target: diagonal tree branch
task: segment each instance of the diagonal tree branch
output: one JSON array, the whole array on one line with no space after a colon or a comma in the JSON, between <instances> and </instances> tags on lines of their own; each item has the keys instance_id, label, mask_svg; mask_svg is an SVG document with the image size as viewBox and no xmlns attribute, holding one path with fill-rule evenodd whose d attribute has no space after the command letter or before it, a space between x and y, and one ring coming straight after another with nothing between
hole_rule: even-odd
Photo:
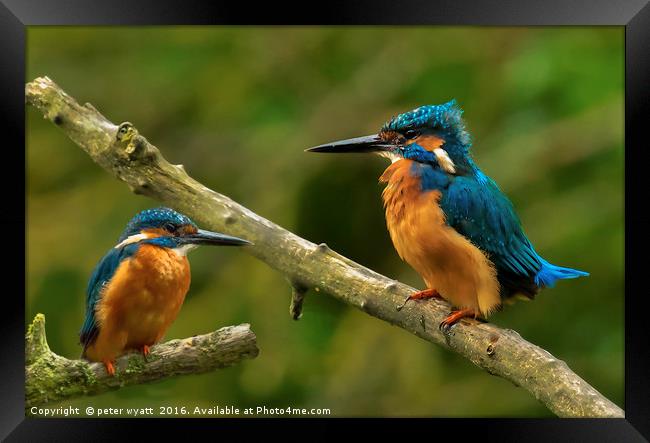
<instances>
[{"instance_id":1,"label":"diagonal tree branch","mask_svg":"<svg viewBox=\"0 0 650 443\"><path fill-rule=\"evenodd\" d=\"M244 249L286 276L295 288L311 288L322 291L373 316L400 327L422 338L456 352L491 374L500 376L527 390L559 417L624 417L623 411L577 375L563 362L544 350L524 340L515 331L499 328L493 324L464 320L445 334L436 327L449 312L449 305L439 300L408 304L400 312L396 308L414 289L364 267L334 252L325 244L316 245L263 218L225 196L209 189L187 175L182 166L169 164L156 148L139 134L127 141L116 138L118 128L89 104L81 106L46 76L26 84L26 101L37 108L107 171L127 184L133 192L153 198L186 214L208 228L247 238L255 245ZM302 298L294 290L293 316L297 318Z\"/></svg>"},{"instance_id":2,"label":"diagonal tree branch","mask_svg":"<svg viewBox=\"0 0 650 443\"><path fill-rule=\"evenodd\" d=\"M256 337L248 324L225 327L211 333L183 339L176 339L153 346L146 360L139 354L132 353L123 356L116 360L116 376L109 376L101 363L91 363L85 360L70 360L53 353L48 346L45 331L45 317L38 313L29 327L26 336L26 357L25 410L27 414L32 414L32 408L48 403L85 395L94 395L131 385L156 381L173 376L202 373L234 365L245 358L255 358L259 352L256 343Z\"/></svg>"}]
</instances>

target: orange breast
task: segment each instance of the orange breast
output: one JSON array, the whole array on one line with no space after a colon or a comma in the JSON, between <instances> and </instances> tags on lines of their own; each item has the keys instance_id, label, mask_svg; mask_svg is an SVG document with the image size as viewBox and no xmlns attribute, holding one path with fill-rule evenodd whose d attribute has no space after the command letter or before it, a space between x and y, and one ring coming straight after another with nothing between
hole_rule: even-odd
<instances>
[{"instance_id":1,"label":"orange breast","mask_svg":"<svg viewBox=\"0 0 650 443\"><path fill-rule=\"evenodd\" d=\"M388 184L382 194L384 202L387 226L394 245L401 258L412 266L422 277L429 288L435 289L445 298L458 308L472 308L486 316L500 304L499 288L494 267L485 255L468 240L445 223L445 216L439 205L441 194L438 190L422 191L419 178L410 173L414 161L403 159L390 165L379 180Z\"/></svg>"},{"instance_id":2,"label":"orange breast","mask_svg":"<svg viewBox=\"0 0 650 443\"><path fill-rule=\"evenodd\" d=\"M149 346L161 340L167 330L178 314L190 285L190 272L189 263L186 257L177 255L174 251L150 245L142 245L135 256L122 262L108 285L104 290L96 311L100 331L95 343L87 349L86 354L89 359L98 361L111 360L130 349L140 349L145 345Z\"/></svg>"}]
</instances>

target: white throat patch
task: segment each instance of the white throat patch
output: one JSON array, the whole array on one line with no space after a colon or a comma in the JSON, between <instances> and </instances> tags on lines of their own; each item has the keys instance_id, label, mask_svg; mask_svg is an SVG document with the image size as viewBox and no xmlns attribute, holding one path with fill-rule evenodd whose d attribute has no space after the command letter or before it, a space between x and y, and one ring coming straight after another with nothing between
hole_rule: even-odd
<instances>
[{"instance_id":1,"label":"white throat patch","mask_svg":"<svg viewBox=\"0 0 650 443\"><path fill-rule=\"evenodd\" d=\"M403 158L391 152L387 151L379 151L377 154L380 156L388 159L393 163Z\"/></svg>"},{"instance_id":2,"label":"white throat patch","mask_svg":"<svg viewBox=\"0 0 650 443\"><path fill-rule=\"evenodd\" d=\"M186 244L179 247L172 249L178 256L182 257L186 256L188 252L198 247L198 245L194 244Z\"/></svg>"},{"instance_id":3,"label":"white throat patch","mask_svg":"<svg viewBox=\"0 0 650 443\"><path fill-rule=\"evenodd\" d=\"M151 237L147 234L143 233L139 234L131 235L124 240L116 245L114 248L117 249L126 245L134 243L150 238Z\"/></svg>"},{"instance_id":4,"label":"white throat patch","mask_svg":"<svg viewBox=\"0 0 650 443\"><path fill-rule=\"evenodd\" d=\"M447 152L447 151L441 148L437 148L432 152L436 155L438 162L442 168L444 170L449 173L455 173L456 171L454 162L452 161Z\"/></svg>"}]
</instances>

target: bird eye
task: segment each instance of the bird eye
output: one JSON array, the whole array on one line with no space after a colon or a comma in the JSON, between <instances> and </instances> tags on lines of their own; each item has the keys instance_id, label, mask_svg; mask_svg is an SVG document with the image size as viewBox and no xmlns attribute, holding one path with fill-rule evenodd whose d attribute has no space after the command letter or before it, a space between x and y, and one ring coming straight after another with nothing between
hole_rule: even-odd
<instances>
[{"instance_id":1,"label":"bird eye","mask_svg":"<svg viewBox=\"0 0 650 443\"><path fill-rule=\"evenodd\" d=\"M172 233L176 231L176 227L174 224L167 222L169 223L166 223L162 226L164 230L165 230Z\"/></svg>"},{"instance_id":2,"label":"bird eye","mask_svg":"<svg viewBox=\"0 0 650 443\"><path fill-rule=\"evenodd\" d=\"M412 139L418 136L419 135L419 131L412 129L408 129L404 134L404 136L408 139Z\"/></svg>"}]
</instances>

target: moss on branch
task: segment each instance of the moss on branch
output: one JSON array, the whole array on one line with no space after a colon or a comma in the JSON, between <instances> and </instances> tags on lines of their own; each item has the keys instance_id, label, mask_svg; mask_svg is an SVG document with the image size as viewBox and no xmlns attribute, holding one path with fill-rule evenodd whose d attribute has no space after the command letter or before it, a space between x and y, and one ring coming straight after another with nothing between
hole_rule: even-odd
<instances>
[{"instance_id":1,"label":"moss on branch","mask_svg":"<svg viewBox=\"0 0 650 443\"><path fill-rule=\"evenodd\" d=\"M26 362L25 409L28 414L31 407L85 395L94 395L131 385L152 382L179 375L198 374L233 365L247 358L255 358L258 354L255 335L248 324L225 327L211 333L183 339L172 340L152 347L146 361L141 354L131 353L118 358L115 364L116 372L115 376L108 375L102 363L92 363L85 360L70 360L52 352L47 343L45 328L45 318L43 314L37 314L26 333Z\"/></svg>"}]
</instances>

